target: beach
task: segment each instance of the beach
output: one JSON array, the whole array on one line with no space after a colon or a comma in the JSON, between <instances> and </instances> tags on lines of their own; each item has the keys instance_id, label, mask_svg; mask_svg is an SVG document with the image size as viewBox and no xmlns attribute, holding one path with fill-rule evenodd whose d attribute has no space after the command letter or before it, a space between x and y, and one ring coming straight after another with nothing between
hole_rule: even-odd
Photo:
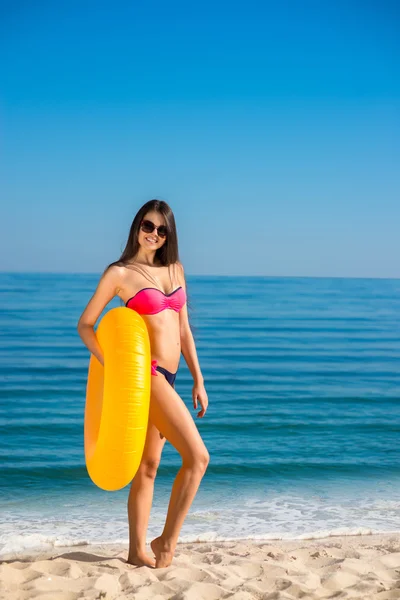
<instances>
[{"instance_id":1,"label":"beach","mask_svg":"<svg viewBox=\"0 0 400 600\"><path fill-rule=\"evenodd\" d=\"M400 598L400 534L375 535L341 536L310 540L260 541L248 540L228 542L178 544L172 564L166 568L135 567L126 563L127 548L120 545L107 545L66 547L33 554L7 555L0 564L1 600L73 600L77 599L134 600L216 600L224 598L235 600L260 600L340 598L352 598L388 600Z\"/></svg>"}]
</instances>

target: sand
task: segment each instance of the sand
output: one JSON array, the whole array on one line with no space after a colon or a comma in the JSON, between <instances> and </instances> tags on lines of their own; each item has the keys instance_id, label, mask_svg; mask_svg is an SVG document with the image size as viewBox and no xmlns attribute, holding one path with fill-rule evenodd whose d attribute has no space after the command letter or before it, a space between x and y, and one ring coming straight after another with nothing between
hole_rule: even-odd
<instances>
[{"instance_id":1,"label":"sand","mask_svg":"<svg viewBox=\"0 0 400 600\"><path fill-rule=\"evenodd\" d=\"M221 598L236 600L260 599L265 600L291 599L354 598L387 600L400 599L400 533L333 537L315 540L275 541L246 541L178 544L172 565L166 568L136 567L126 564L127 547L106 545L59 548L33 555L5 555L0 562L0 598L6 600L73 600L77 599L130 600L217 600Z\"/></svg>"}]
</instances>

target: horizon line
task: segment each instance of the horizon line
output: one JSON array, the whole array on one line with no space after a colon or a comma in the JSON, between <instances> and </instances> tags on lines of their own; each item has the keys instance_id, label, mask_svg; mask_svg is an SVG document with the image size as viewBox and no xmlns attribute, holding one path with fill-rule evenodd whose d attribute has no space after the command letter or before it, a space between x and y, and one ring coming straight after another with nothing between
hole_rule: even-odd
<instances>
[{"instance_id":1,"label":"horizon line","mask_svg":"<svg viewBox=\"0 0 400 600\"><path fill-rule=\"evenodd\" d=\"M209 274L191 273L185 272L185 276L190 277L200 277L209 278L216 277L237 278L241 277L254 278L264 278L275 279L279 278L302 279L348 279L371 280L399 280L400 276L394 276L390 277L384 276L359 276L325 275L277 275L255 274L237 274L233 275L227 274ZM86 272L80 271L15 271L1 270L0 268L0 275L98 275L102 272L98 271L90 271Z\"/></svg>"}]
</instances>

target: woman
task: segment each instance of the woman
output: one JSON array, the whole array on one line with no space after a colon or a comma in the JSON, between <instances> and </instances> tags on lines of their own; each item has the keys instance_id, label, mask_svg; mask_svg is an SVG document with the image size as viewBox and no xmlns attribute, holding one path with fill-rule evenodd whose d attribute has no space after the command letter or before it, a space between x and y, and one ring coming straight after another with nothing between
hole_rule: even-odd
<instances>
[{"instance_id":1,"label":"woman","mask_svg":"<svg viewBox=\"0 0 400 600\"><path fill-rule=\"evenodd\" d=\"M171 564L182 524L194 498L209 462L209 455L191 415L185 404L173 387L182 351L194 380L192 395L195 410L199 400L201 407L197 417L203 417L207 409L208 400L188 319L186 299L186 284L183 266L179 261L177 235L173 212L165 201L151 200L142 206L133 220L126 246L119 260L109 265L104 272L94 293L78 322L78 332L84 343L103 365L102 351L94 331L94 326L103 309L115 295L119 296L127 307L135 310L141 314L147 325L151 349L151 392L148 427L141 464L132 482L128 502L129 534L130 542L127 562L137 566L165 567ZM156 472L166 438L182 456L182 465L173 484L166 520L162 534L150 542L155 561L145 553L146 534L152 502Z\"/></svg>"}]
</instances>

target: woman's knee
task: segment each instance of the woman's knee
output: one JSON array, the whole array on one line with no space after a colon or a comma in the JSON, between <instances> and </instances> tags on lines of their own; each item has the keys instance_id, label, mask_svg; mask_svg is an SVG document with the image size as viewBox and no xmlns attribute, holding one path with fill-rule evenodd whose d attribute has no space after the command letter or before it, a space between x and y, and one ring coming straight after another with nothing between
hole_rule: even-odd
<instances>
[{"instance_id":1,"label":"woman's knee","mask_svg":"<svg viewBox=\"0 0 400 600\"><path fill-rule=\"evenodd\" d=\"M159 459L146 458L142 459L142 460L138 470L138 473L143 476L150 479L155 479L160 461Z\"/></svg>"},{"instance_id":2,"label":"woman's knee","mask_svg":"<svg viewBox=\"0 0 400 600\"><path fill-rule=\"evenodd\" d=\"M201 455L199 460L199 464L202 471L203 471L204 474L210 462L210 456L207 450L206 448L203 453Z\"/></svg>"},{"instance_id":3,"label":"woman's knee","mask_svg":"<svg viewBox=\"0 0 400 600\"><path fill-rule=\"evenodd\" d=\"M183 463L190 468L195 470L204 474L208 466L210 459L209 453L206 448L202 448L204 449L198 451L192 455L188 457L183 457Z\"/></svg>"}]
</instances>

